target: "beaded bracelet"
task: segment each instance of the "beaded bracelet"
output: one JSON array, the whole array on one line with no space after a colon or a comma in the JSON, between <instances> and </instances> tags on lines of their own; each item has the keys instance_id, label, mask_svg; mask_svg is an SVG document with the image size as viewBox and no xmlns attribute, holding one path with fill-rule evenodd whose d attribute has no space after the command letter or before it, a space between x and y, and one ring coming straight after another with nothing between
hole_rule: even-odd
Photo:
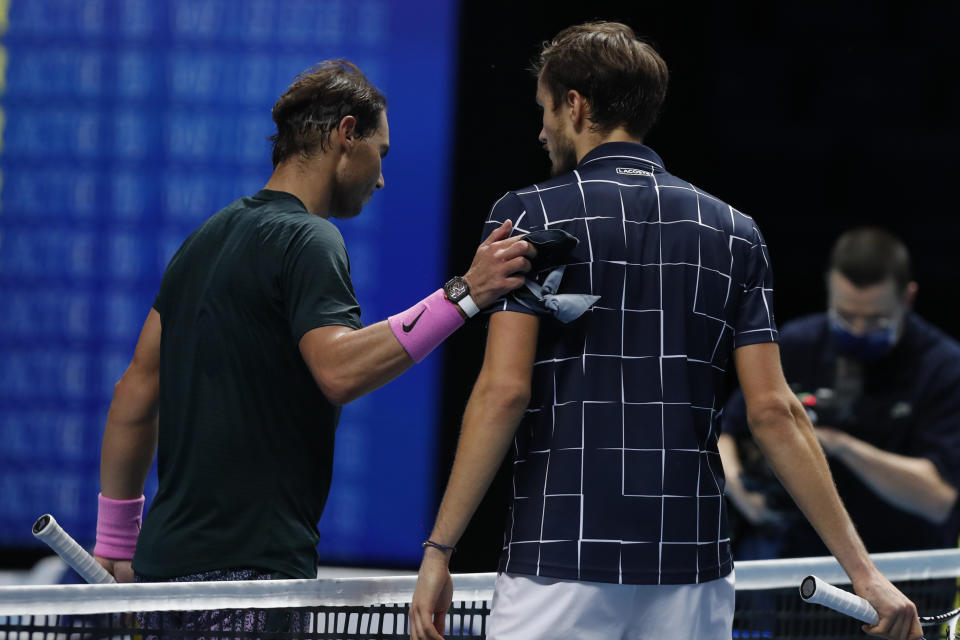
<instances>
[{"instance_id":1,"label":"beaded bracelet","mask_svg":"<svg viewBox=\"0 0 960 640\"><path fill-rule=\"evenodd\" d=\"M445 552L449 550L452 554L457 549L453 546L446 545L427 539L429 540L424 541L421 546L424 548L428 547L432 547Z\"/></svg>"}]
</instances>

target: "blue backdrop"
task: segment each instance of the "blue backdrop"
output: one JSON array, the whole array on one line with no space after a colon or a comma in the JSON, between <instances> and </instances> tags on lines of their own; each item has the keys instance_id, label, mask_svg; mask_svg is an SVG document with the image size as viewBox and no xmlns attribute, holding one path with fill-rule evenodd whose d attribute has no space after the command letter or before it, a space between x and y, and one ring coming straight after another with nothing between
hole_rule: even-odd
<instances>
[{"instance_id":1,"label":"blue backdrop","mask_svg":"<svg viewBox=\"0 0 960 640\"><path fill-rule=\"evenodd\" d=\"M340 223L351 258L353 280L367 325L411 305L445 280L449 150L457 12L455 0L16 0L0 3L0 28L5 29L0 52L0 124L2 131L0 214L0 547L34 545L29 526L40 513L51 512L83 545L93 543L100 441L113 386L125 368L169 257L198 223L234 199L257 191L270 176L270 108L296 74L323 58L345 57L357 63L388 97L392 148L384 166L386 184L358 218ZM339 427L332 493L321 523L320 555L327 561L372 564L415 562L432 517L439 360L436 354L387 387L346 407ZM155 476L151 476L146 495L155 492Z\"/></svg>"}]
</instances>

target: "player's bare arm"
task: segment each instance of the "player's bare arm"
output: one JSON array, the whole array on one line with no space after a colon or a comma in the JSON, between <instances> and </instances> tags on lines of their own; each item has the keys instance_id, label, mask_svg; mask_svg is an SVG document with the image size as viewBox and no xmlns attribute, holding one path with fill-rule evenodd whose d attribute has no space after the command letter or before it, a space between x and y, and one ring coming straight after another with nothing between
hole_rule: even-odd
<instances>
[{"instance_id":1,"label":"player's bare arm","mask_svg":"<svg viewBox=\"0 0 960 640\"><path fill-rule=\"evenodd\" d=\"M735 364L747 407L748 423L753 437L782 483L828 548L848 574L857 593L871 602L880 615L879 624L863 628L869 633L889 638L922 638L922 633L915 606L883 577L870 558L837 494L826 460L805 410L788 386L782 372L778 346L772 342L741 347L734 351Z\"/></svg>"},{"instance_id":2,"label":"player's bare arm","mask_svg":"<svg viewBox=\"0 0 960 640\"><path fill-rule=\"evenodd\" d=\"M320 389L333 404L340 405L346 404L394 379L413 364L414 359L398 339L396 331L386 320L357 330L342 326L319 327L306 333L299 343L300 351ZM462 278L468 283L471 298L479 308L484 308L506 293L523 285L524 275L530 268L529 258L535 255L535 249L520 237L509 238L512 224L508 221L490 235L478 248L471 267ZM404 329L419 321L415 312ZM459 305L451 305L461 312Z\"/></svg>"},{"instance_id":3,"label":"player's bare arm","mask_svg":"<svg viewBox=\"0 0 960 640\"><path fill-rule=\"evenodd\" d=\"M823 427L815 427L816 434L825 451L846 466L876 493L888 502L905 511L916 514L935 524L944 524L951 514L957 499L957 489L943 478L936 466L928 458L908 456L884 450L842 431Z\"/></svg>"},{"instance_id":4,"label":"player's bare arm","mask_svg":"<svg viewBox=\"0 0 960 640\"><path fill-rule=\"evenodd\" d=\"M151 309L141 331L132 361L115 388L106 423L102 446L100 475L102 496L114 500L136 500L142 495L146 477L157 448L157 430L161 328L161 319L157 310ZM97 560L120 582L131 582L133 578L129 560L116 560L98 556Z\"/></svg>"},{"instance_id":5,"label":"player's bare arm","mask_svg":"<svg viewBox=\"0 0 960 640\"><path fill-rule=\"evenodd\" d=\"M116 499L138 498L142 493L146 477L156 449L157 435L157 407L159 391L159 376L161 321L159 313L151 309L142 329L131 363L116 385L107 417L101 455L101 487L104 494Z\"/></svg>"},{"instance_id":6,"label":"player's bare arm","mask_svg":"<svg viewBox=\"0 0 960 640\"><path fill-rule=\"evenodd\" d=\"M462 535L504 458L529 401L531 380L540 320L535 316L512 312L501 312L492 315L483 365L467 405L452 471L430 539L442 545L454 546ZM442 639L444 614L450 603L452 588L448 565L450 552L426 546L411 610L411 640Z\"/></svg>"}]
</instances>

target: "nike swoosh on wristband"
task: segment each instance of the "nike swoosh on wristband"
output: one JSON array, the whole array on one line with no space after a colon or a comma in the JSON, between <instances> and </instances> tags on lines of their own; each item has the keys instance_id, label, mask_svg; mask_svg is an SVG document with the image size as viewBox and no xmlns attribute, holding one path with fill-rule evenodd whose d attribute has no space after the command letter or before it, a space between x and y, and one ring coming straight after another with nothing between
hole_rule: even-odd
<instances>
[{"instance_id":1,"label":"nike swoosh on wristband","mask_svg":"<svg viewBox=\"0 0 960 640\"><path fill-rule=\"evenodd\" d=\"M410 324L402 324L402 329L404 333L408 333L413 330L414 327L417 323L423 314L426 310L425 306L421 311Z\"/></svg>"}]
</instances>

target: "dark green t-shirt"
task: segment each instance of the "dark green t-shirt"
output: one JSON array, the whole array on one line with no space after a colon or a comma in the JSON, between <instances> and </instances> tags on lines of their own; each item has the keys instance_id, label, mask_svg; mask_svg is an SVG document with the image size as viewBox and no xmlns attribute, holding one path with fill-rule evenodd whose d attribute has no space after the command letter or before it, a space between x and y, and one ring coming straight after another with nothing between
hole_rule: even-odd
<instances>
[{"instance_id":1,"label":"dark green t-shirt","mask_svg":"<svg viewBox=\"0 0 960 640\"><path fill-rule=\"evenodd\" d=\"M158 460L159 490L144 521L132 566L144 576L166 578L215 569L249 567L268 569L299 578L315 578L317 526L330 487L335 431L340 412L318 389L298 349L299 340L311 329L335 324L360 329L360 312L351 283L347 253L340 233L328 220L309 214L298 199L287 193L265 190L237 201L211 217L185 241L169 263L154 304L162 323Z\"/></svg>"}]
</instances>

